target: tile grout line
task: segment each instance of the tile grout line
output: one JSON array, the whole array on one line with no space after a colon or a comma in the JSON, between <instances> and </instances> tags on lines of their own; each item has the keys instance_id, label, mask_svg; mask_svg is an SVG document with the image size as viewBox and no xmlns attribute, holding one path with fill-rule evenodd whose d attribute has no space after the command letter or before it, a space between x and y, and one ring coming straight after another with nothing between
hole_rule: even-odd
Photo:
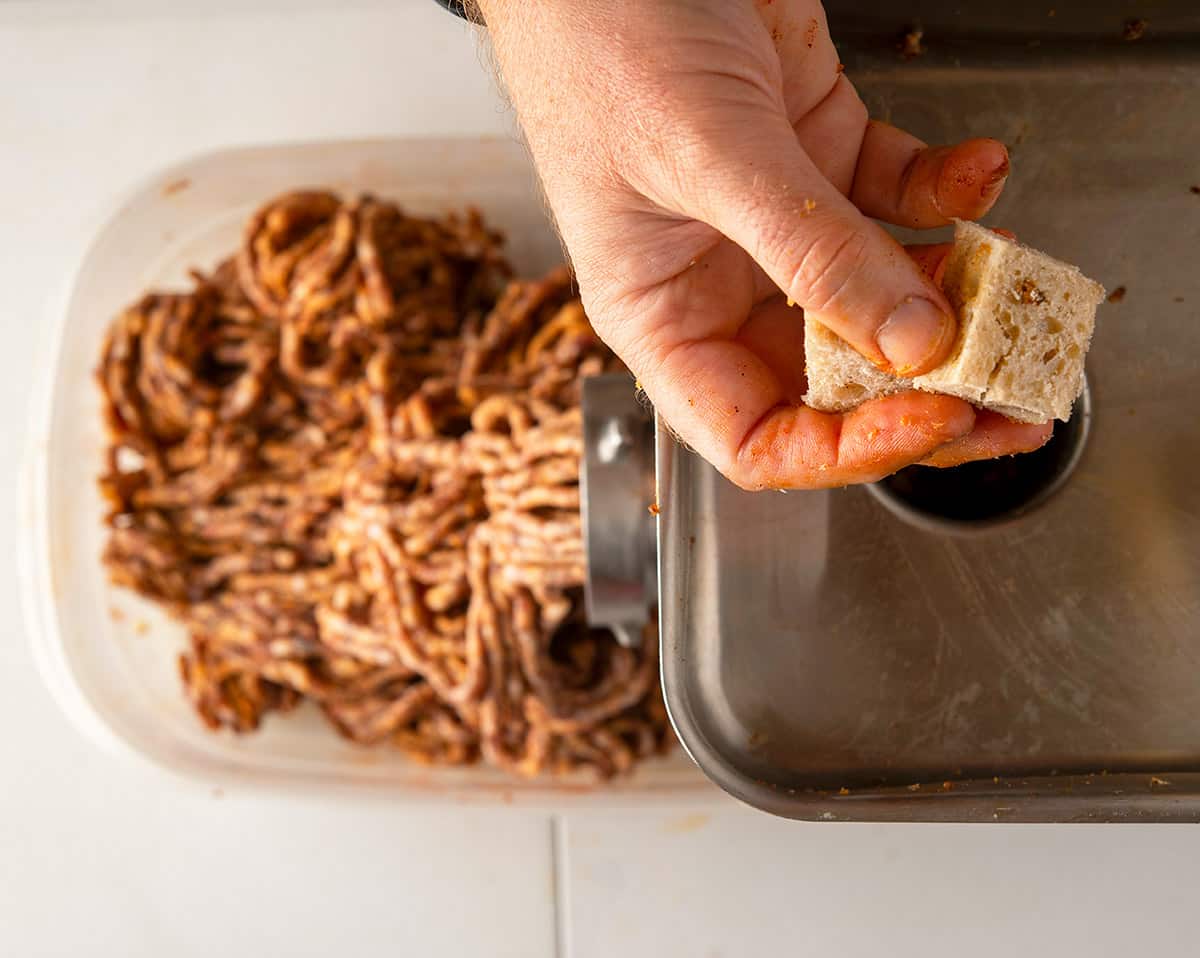
<instances>
[{"instance_id":1,"label":"tile grout line","mask_svg":"<svg viewBox=\"0 0 1200 958\"><path fill-rule=\"evenodd\" d=\"M556 958L568 958L572 950L570 944L570 936L567 847L567 824L563 815L555 814L550 819L551 866L554 892L553 920L554 924L554 947Z\"/></svg>"}]
</instances>

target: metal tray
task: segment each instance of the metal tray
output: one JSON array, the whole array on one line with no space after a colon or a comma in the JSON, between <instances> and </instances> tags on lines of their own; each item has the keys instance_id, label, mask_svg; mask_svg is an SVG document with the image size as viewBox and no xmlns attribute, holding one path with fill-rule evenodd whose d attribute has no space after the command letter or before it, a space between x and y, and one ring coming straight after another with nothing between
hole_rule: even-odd
<instances>
[{"instance_id":1,"label":"metal tray","mask_svg":"<svg viewBox=\"0 0 1200 958\"><path fill-rule=\"evenodd\" d=\"M657 441L660 604L664 686L671 715L685 747L716 784L753 806L794 818L850 820L1057 821L1200 820L1200 425L1200 139L1200 11L1189 3L1063 3L1051 0L972 12L965 3L908 4L924 21L925 56L905 61L893 46L907 24L870 4L830 3L835 36L852 35L840 52L872 112L935 143L992 134L1010 143L1015 173L990 222L1014 229L1022 239L1079 265L1110 288L1127 287L1123 301L1102 307L1089 364L1090 416L1080 413L1044 465L1056 481L1022 508L986 521L943 520L889 504L886 488L779 494L742 493L659 429ZM1121 37L1131 11L1148 21L1135 43ZM945 487L930 491L933 503L950 503ZM976 474L948 482L996 481Z\"/></svg>"}]
</instances>

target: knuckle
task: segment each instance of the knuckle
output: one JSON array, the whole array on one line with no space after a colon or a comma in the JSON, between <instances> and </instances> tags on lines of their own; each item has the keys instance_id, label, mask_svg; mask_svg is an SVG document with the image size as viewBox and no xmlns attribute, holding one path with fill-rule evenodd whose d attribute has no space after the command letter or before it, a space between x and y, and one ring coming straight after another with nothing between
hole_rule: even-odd
<instances>
[{"instance_id":1,"label":"knuckle","mask_svg":"<svg viewBox=\"0 0 1200 958\"><path fill-rule=\"evenodd\" d=\"M703 99L676 97L667 109L661 104L640 113L638 123L651 127L651 134L641 137L641 165L653 179L668 184L672 196L684 201L688 213L704 218L739 210L743 217L770 222L772 212L784 196L771 187L784 177L769 161L781 110L763 97L719 100L714 96Z\"/></svg>"},{"instance_id":2,"label":"knuckle","mask_svg":"<svg viewBox=\"0 0 1200 958\"><path fill-rule=\"evenodd\" d=\"M828 229L818 230L801 249L787 292L806 309L819 312L828 309L864 271L867 264L868 244L867 237L861 232L841 224L837 224Z\"/></svg>"}]
</instances>

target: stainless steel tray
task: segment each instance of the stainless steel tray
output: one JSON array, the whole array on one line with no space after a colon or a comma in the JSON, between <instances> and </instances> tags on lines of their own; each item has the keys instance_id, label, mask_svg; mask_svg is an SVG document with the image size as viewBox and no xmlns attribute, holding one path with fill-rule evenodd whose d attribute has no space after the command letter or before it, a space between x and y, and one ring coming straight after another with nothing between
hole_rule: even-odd
<instances>
[{"instance_id":1,"label":"stainless steel tray","mask_svg":"<svg viewBox=\"0 0 1200 958\"><path fill-rule=\"evenodd\" d=\"M1011 144L1015 174L991 219L1127 294L1122 302L1103 306L1088 367L1092 409L1084 442L1065 441L1050 464L1062 486L1029 507L984 523L915 518L870 489L780 494L741 493L660 429L656 440L663 682L671 715L685 747L714 782L744 801L776 814L809 819L1005 821L1200 820L1200 425L1200 160L1200 7L1188 3L1006 3L1002 14L959 3L911 3L904 9L924 19L925 56L905 61L892 45L907 24L866 4L831 3L831 20L852 41L839 49L872 112L936 143L992 134ZM1121 34L1130 10L1146 18L1144 37L1129 43Z\"/></svg>"}]
</instances>

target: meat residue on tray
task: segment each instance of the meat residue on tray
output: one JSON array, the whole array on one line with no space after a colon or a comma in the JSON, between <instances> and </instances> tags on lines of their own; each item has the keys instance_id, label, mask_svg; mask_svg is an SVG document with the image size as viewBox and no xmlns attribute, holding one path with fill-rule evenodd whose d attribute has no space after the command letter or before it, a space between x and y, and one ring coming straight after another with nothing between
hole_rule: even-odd
<instances>
[{"instance_id":1,"label":"meat residue on tray","mask_svg":"<svg viewBox=\"0 0 1200 958\"><path fill-rule=\"evenodd\" d=\"M1125 22L1122 32L1123 39L1128 42L1140 40L1145 34L1147 23L1144 19L1132 19Z\"/></svg>"},{"instance_id":2,"label":"meat residue on tray","mask_svg":"<svg viewBox=\"0 0 1200 958\"><path fill-rule=\"evenodd\" d=\"M924 55L926 51L926 47L923 42L924 38L924 30L918 25L914 25L903 34L898 44L898 49L905 60L909 60Z\"/></svg>"},{"instance_id":3,"label":"meat residue on tray","mask_svg":"<svg viewBox=\"0 0 1200 958\"><path fill-rule=\"evenodd\" d=\"M603 778L627 771L672 742L657 685L656 636L648 629L640 649L628 649L585 623L578 476L582 444L579 402L581 378L617 366L589 325L565 268L534 281L512 281L499 236L474 213L425 220L371 196L348 202L329 192L307 190L275 198L249 219L241 248L183 292L150 292L111 323L98 370L110 440L101 487L109 507L105 560L112 579L166 606L189 629L189 648L179 659L183 686L207 725L249 733L269 714L314 702L338 731L359 744L391 743L421 762L459 764L481 760L521 775L587 770Z\"/></svg>"}]
</instances>

